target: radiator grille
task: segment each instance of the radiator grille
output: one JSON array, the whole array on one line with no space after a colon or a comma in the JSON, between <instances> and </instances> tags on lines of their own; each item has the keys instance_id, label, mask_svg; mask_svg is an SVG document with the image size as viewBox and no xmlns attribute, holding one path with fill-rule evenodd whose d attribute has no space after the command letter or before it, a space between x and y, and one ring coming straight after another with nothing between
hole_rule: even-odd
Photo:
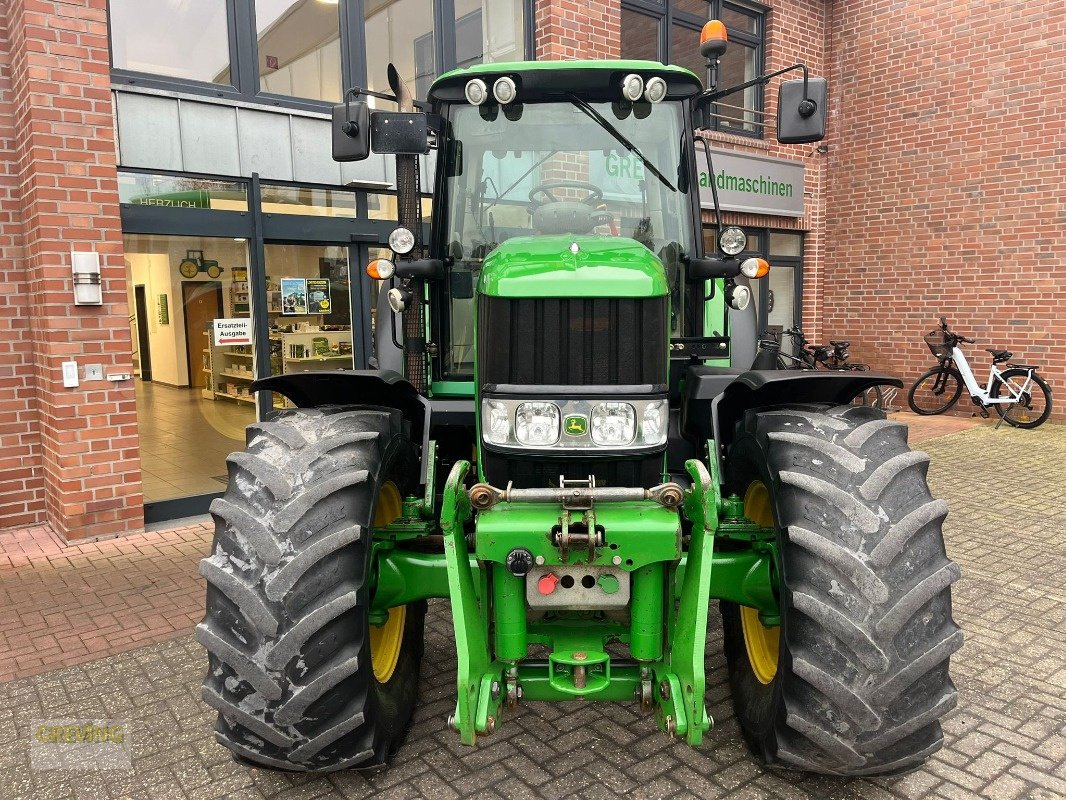
<instances>
[{"instance_id":1,"label":"radiator grille","mask_svg":"<svg viewBox=\"0 0 1066 800\"><path fill-rule=\"evenodd\" d=\"M549 385L616 385L665 384L667 379L667 301L665 297L604 299L566 298L511 299L494 297L481 297L479 313L479 371L482 384Z\"/></svg>"}]
</instances>

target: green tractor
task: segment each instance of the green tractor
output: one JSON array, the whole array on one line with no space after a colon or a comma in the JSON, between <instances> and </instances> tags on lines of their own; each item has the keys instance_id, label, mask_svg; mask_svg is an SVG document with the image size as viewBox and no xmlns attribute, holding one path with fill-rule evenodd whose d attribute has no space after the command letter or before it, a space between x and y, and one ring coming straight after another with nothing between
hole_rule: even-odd
<instances>
[{"instance_id":1,"label":"green tractor","mask_svg":"<svg viewBox=\"0 0 1066 800\"><path fill-rule=\"evenodd\" d=\"M712 87L685 69L642 61L496 63L455 70L435 80L425 103L416 103L390 65L391 95L353 88L334 112L334 158L354 161L374 152L395 155L399 225L388 239L393 255L367 267L379 284L374 370L281 375L256 381L254 389L282 393L298 407L249 427L247 449L230 457L228 491L210 508L217 524L213 552L200 566L208 585L206 618L196 631L210 658L202 698L219 712L216 739L250 766L316 773L384 765L402 744L417 701L427 599L449 599L457 654L456 703L447 723L467 746L499 730L519 703L582 700L638 703L666 734L698 747L713 723L705 705L708 613L717 599L735 714L751 751L763 763L823 774L882 775L912 771L943 744L939 719L957 703L947 664L963 638L951 615L950 588L960 571L946 556L941 530L947 509L926 487L927 456L907 448L907 427L851 400L875 383L900 386L898 380L868 373L751 370L756 338L751 283L766 273L766 262L744 257L746 234L721 225L707 246L700 232L699 172L715 175L699 132L724 96L788 70L723 90L712 83L725 43L711 23L702 39ZM777 138L790 144L824 137L827 86L796 64L803 77L782 82L778 94ZM432 221L421 220L419 158L435 155ZM371 110L367 96L397 104L397 111Z\"/></svg>"}]
</instances>

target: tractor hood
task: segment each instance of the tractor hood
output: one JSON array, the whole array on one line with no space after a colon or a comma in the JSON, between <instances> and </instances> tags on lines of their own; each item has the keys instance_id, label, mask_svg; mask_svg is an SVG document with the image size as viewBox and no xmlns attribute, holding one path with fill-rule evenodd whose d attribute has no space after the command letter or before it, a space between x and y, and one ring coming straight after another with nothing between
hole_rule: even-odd
<instances>
[{"instance_id":1,"label":"tractor hood","mask_svg":"<svg viewBox=\"0 0 1066 800\"><path fill-rule=\"evenodd\" d=\"M585 235L549 235L511 238L498 246L486 260L479 279L478 290L483 295L516 298L570 298L585 297L608 298L637 298L666 296L669 290L662 262L638 241L624 237Z\"/></svg>"}]
</instances>

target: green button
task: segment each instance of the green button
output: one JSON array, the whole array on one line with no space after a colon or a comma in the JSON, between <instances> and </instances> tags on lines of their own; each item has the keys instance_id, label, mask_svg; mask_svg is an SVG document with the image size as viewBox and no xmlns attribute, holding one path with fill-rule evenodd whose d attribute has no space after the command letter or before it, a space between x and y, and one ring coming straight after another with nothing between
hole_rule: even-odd
<instances>
[{"instance_id":1,"label":"green button","mask_svg":"<svg viewBox=\"0 0 1066 800\"><path fill-rule=\"evenodd\" d=\"M607 594L613 594L618 592L619 588L619 579L613 574L606 573L600 575L598 582L602 590Z\"/></svg>"}]
</instances>

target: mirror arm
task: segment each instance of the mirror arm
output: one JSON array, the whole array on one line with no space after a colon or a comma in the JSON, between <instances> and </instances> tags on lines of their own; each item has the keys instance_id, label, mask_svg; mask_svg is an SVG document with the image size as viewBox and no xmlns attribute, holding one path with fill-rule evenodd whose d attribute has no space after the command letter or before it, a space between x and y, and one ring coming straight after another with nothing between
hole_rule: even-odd
<instances>
[{"instance_id":1,"label":"mirror arm","mask_svg":"<svg viewBox=\"0 0 1066 800\"><path fill-rule=\"evenodd\" d=\"M805 118L812 116L816 109L816 104L810 99L808 91L808 71L806 65L802 63L798 63L773 72L763 75L741 84L722 90L707 90L696 98L697 104L715 102L725 97L757 85L765 85L773 78L794 70L801 70L803 77L803 99L799 113Z\"/></svg>"},{"instance_id":2,"label":"mirror arm","mask_svg":"<svg viewBox=\"0 0 1066 800\"><path fill-rule=\"evenodd\" d=\"M358 87L352 87L345 94L344 100L346 109L344 132L350 137L357 135L358 131L352 129L353 124L350 117L351 111L351 100L356 99L361 96L366 96L373 97L395 103L398 103L398 99L394 95L375 91ZM428 110L429 104L421 101L414 101L414 106L423 112Z\"/></svg>"},{"instance_id":3,"label":"mirror arm","mask_svg":"<svg viewBox=\"0 0 1066 800\"><path fill-rule=\"evenodd\" d=\"M693 140L701 143L704 151L706 163L708 168L708 177L710 184L716 219L715 224L717 234L715 240L716 244L715 249L717 253L717 244L722 234L723 228L721 211L709 145L706 139L701 136L696 136ZM698 185L698 180L694 182Z\"/></svg>"}]
</instances>

